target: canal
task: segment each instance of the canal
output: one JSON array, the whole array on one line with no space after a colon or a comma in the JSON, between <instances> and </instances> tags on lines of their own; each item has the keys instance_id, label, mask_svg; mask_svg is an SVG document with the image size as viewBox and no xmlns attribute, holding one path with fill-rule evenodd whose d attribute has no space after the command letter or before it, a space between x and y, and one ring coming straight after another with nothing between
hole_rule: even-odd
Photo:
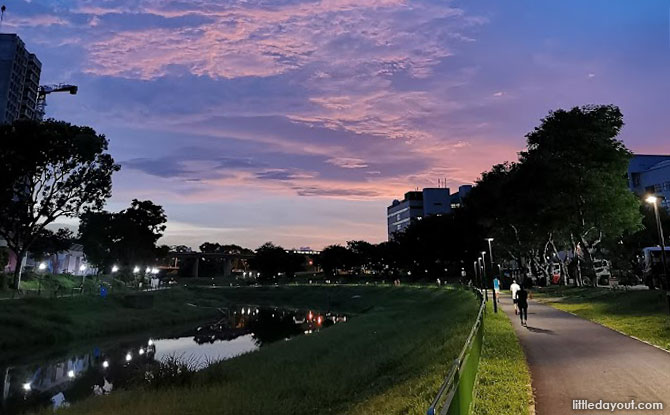
<instances>
[{"instance_id":1,"label":"canal","mask_svg":"<svg viewBox=\"0 0 670 415\"><path fill-rule=\"evenodd\" d=\"M251 352L277 341L287 341L297 336L311 334L335 324L346 322L347 316L306 310L261 307L250 305L239 305L219 310L220 318L194 325L124 337L102 340L60 348L49 346L36 350L0 357L0 414L16 415L46 407L58 408L93 395L113 394L115 389L164 382L179 381L168 377L178 375L185 366L191 371L201 370L216 362L233 358Z\"/></svg>"}]
</instances>

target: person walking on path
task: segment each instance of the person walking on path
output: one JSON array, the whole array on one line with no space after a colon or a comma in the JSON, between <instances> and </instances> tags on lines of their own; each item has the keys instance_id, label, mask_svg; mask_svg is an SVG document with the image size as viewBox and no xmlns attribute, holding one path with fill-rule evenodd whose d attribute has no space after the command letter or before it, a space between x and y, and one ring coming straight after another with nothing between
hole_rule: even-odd
<instances>
[{"instance_id":1,"label":"person walking on path","mask_svg":"<svg viewBox=\"0 0 670 415\"><path fill-rule=\"evenodd\" d=\"M516 280L513 280L512 285L511 283L510 289L514 306L515 314L516 315L518 314L517 295L518 291L520 290L520 286L517 284Z\"/></svg>"},{"instance_id":2,"label":"person walking on path","mask_svg":"<svg viewBox=\"0 0 670 415\"><path fill-rule=\"evenodd\" d=\"M528 297L529 293L522 285L517 292L517 304L521 321L521 325L527 327L527 319L528 301Z\"/></svg>"}]
</instances>

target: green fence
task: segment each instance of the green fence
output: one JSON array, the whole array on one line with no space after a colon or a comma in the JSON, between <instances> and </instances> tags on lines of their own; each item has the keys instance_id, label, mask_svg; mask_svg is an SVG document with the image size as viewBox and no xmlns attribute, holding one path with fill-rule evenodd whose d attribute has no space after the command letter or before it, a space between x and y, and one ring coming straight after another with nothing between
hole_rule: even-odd
<instances>
[{"instance_id":1,"label":"green fence","mask_svg":"<svg viewBox=\"0 0 670 415\"><path fill-rule=\"evenodd\" d=\"M440 388L437 395L427 411L427 415L467 415L471 413L474 386L477 374L483 341L483 321L485 309L485 303L481 291L476 291L481 303L476 320L461 352L453 364L444 382Z\"/></svg>"}]
</instances>

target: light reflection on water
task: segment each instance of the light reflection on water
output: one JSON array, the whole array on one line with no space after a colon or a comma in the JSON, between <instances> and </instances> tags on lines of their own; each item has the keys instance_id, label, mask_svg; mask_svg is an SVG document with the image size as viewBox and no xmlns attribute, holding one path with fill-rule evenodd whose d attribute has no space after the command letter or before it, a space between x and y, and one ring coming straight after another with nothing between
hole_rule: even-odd
<instances>
[{"instance_id":1,"label":"light reflection on water","mask_svg":"<svg viewBox=\"0 0 670 415\"><path fill-rule=\"evenodd\" d=\"M346 321L346 317L329 313L321 314L308 310L286 310L274 308L258 308L254 306L239 306L224 310L221 319L194 327L150 337L148 333L143 337L107 339L107 343L100 343L77 347L49 357L51 346L3 362L0 356L0 414L15 415L49 405L56 406L83 399L94 394L106 394L131 382L137 383L139 376L158 362L173 356L188 361L190 367L196 370L203 369L213 362L228 359L257 350L264 345L280 340L287 340L295 336L312 333L334 324Z\"/></svg>"},{"instance_id":2,"label":"light reflection on water","mask_svg":"<svg viewBox=\"0 0 670 415\"><path fill-rule=\"evenodd\" d=\"M154 341L156 349L155 359L161 361L170 356L182 356L188 359L192 357L191 361L196 369L203 369L211 362L229 359L256 350L260 347L252 334L245 334L231 340L220 340L213 343L207 343L201 344L195 343L192 337L184 337L173 339L162 339ZM221 346L225 343L225 347Z\"/></svg>"}]
</instances>

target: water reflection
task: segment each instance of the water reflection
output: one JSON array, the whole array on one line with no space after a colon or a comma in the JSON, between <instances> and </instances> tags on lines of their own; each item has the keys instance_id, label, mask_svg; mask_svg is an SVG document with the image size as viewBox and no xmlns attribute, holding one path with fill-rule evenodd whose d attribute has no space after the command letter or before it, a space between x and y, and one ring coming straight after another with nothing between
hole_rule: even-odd
<instances>
[{"instance_id":1,"label":"water reflection","mask_svg":"<svg viewBox=\"0 0 670 415\"><path fill-rule=\"evenodd\" d=\"M305 310L292 310L244 305L221 310L220 320L181 330L149 336L127 339L118 339L113 343L77 348L52 357L39 357L40 351L12 358L10 362L0 360L0 414L14 415L45 406L60 407L92 395L110 394L114 389L137 381L138 373L142 373L153 363L175 356L188 360L193 368L199 370L216 361L228 359L256 350L264 345L281 340L288 340L297 335L313 333L323 328L346 321L346 316Z\"/></svg>"}]
</instances>

